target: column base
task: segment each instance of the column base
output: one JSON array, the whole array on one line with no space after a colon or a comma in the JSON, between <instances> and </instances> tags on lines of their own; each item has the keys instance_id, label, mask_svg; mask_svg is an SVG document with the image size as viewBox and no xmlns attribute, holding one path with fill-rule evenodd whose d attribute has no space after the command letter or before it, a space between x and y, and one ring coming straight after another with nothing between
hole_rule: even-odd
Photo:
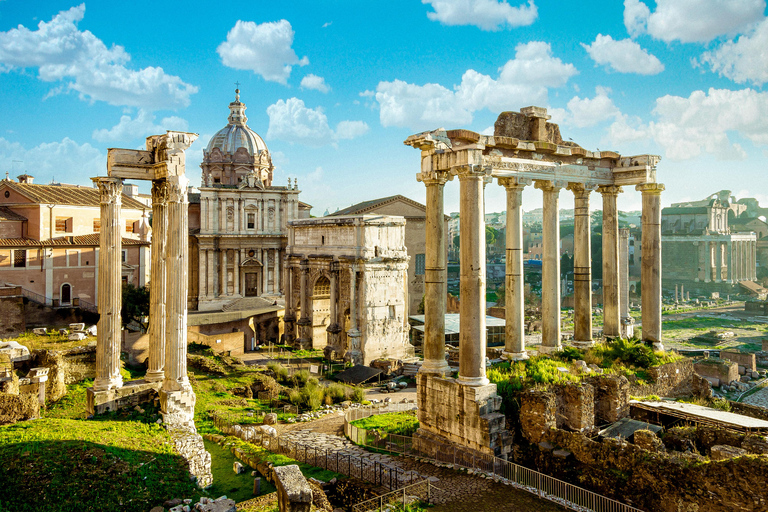
<instances>
[{"instance_id":1,"label":"column base","mask_svg":"<svg viewBox=\"0 0 768 512\"><path fill-rule=\"evenodd\" d=\"M448 361L442 360L425 360L419 370L419 374L430 374L442 376L450 376L452 372L450 367L447 362Z\"/></svg>"},{"instance_id":2,"label":"column base","mask_svg":"<svg viewBox=\"0 0 768 512\"><path fill-rule=\"evenodd\" d=\"M572 345L577 348L589 348L594 346L595 344L594 340L578 341L573 340L575 341L572 341Z\"/></svg>"},{"instance_id":3,"label":"column base","mask_svg":"<svg viewBox=\"0 0 768 512\"><path fill-rule=\"evenodd\" d=\"M558 345L556 346L540 345L538 350L540 354L541 353L548 354L560 351L562 350L562 345L558 343Z\"/></svg>"},{"instance_id":4,"label":"column base","mask_svg":"<svg viewBox=\"0 0 768 512\"><path fill-rule=\"evenodd\" d=\"M94 381L93 390L99 392L113 390L121 388L123 385L123 381L122 376L118 374L119 375L115 377L110 379L97 379Z\"/></svg>"},{"instance_id":5,"label":"column base","mask_svg":"<svg viewBox=\"0 0 768 512\"><path fill-rule=\"evenodd\" d=\"M457 383L464 386L475 387L485 386L490 384L489 378L485 377L467 377L460 375L458 376Z\"/></svg>"},{"instance_id":6,"label":"column base","mask_svg":"<svg viewBox=\"0 0 768 512\"><path fill-rule=\"evenodd\" d=\"M182 427L196 431L194 423L194 412L196 400L196 395L190 386L185 386L185 388L180 390L160 390L159 394L161 410L163 421L167 426Z\"/></svg>"},{"instance_id":7,"label":"column base","mask_svg":"<svg viewBox=\"0 0 768 512\"><path fill-rule=\"evenodd\" d=\"M161 382L165 379L164 370L148 370L144 378L148 382Z\"/></svg>"},{"instance_id":8,"label":"column base","mask_svg":"<svg viewBox=\"0 0 768 512\"><path fill-rule=\"evenodd\" d=\"M510 352L504 351L502 354L502 358L512 361L516 361L525 360L529 359L529 355L526 350L519 352Z\"/></svg>"},{"instance_id":9,"label":"column base","mask_svg":"<svg viewBox=\"0 0 768 512\"><path fill-rule=\"evenodd\" d=\"M106 412L132 408L139 404L149 402L155 399L160 384L156 382L149 382L145 380L129 381L123 386L119 388L107 390L98 390L94 388L88 388L86 394L86 407L89 415L98 415Z\"/></svg>"},{"instance_id":10,"label":"column base","mask_svg":"<svg viewBox=\"0 0 768 512\"><path fill-rule=\"evenodd\" d=\"M663 345L662 342L658 341L659 342L653 342L652 346L654 351L663 351L665 350Z\"/></svg>"}]
</instances>

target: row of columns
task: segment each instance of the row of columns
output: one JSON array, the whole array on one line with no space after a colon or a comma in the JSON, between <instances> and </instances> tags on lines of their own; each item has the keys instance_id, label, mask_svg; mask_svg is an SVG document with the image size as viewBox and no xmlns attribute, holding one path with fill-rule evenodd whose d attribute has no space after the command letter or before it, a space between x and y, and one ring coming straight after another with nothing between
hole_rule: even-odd
<instances>
[{"instance_id":1,"label":"row of columns","mask_svg":"<svg viewBox=\"0 0 768 512\"><path fill-rule=\"evenodd\" d=\"M728 240L730 241L707 241L699 242L700 250L701 271L698 276L705 282L721 282L736 283L743 280L756 280L756 243L752 241Z\"/></svg>"},{"instance_id":2,"label":"row of columns","mask_svg":"<svg viewBox=\"0 0 768 512\"><path fill-rule=\"evenodd\" d=\"M205 219L204 232L233 233L274 232L283 230L282 226L291 220L298 218L298 199L294 200L282 198L276 199L263 199L247 200L242 198L218 197L203 197L201 204L201 218ZM233 217L231 223L228 219L227 211L229 207L233 208ZM248 227L248 214L253 214L253 227ZM269 208L273 208L274 213L270 221Z\"/></svg>"},{"instance_id":3,"label":"row of columns","mask_svg":"<svg viewBox=\"0 0 768 512\"><path fill-rule=\"evenodd\" d=\"M161 383L164 391L175 391L189 388L186 366L187 338L187 302L188 280L177 278L188 272L188 202L187 193L188 179L182 175L152 181L153 220L152 257L150 290L149 365L146 380ZM97 359L94 391L102 391L119 388L123 385L120 372L122 280L121 275L121 218L120 211L123 180L118 178L93 178L100 191L101 214L98 307L100 314L97 335ZM175 226L170 231L166 226Z\"/></svg>"},{"instance_id":4,"label":"row of columns","mask_svg":"<svg viewBox=\"0 0 768 512\"><path fill-rule=\"evenodd\" d=\"M245 295L244 285L241 281L241 266L247 257L246 249L199 249L199 295L210 299L217 296L230 296ZM263 275L262 293L280 294L281 286L281 271L282 251L278 249L259 249L261 256ZM228 282L228 272L230 260L232 262L233 274L233 288L230 293ZM269 260L272 261L272 272L273 280L269 280ZM215 259L219 260L219 276L215 274Z\"/></svg>"},{"instance_id":5,"label":"row of columns","mask_svg":"<svg viewBox=\"0 0 768 512\"><path fill-rule=\"evenodd\" d=\"M539 352L553 352L561 350L559 218L559 192L565 186L574 193L575 206L574 270L575 317L574 322L574 344L592 345L591 264L589 194L596 189L603 195L603 263L605 322L604 331L607 336L620 336L619 279L619 241L617 197L622 190L619 186L596 186L547 180L535 180L535 187L543 191L542 324L542 344ZM460 181L460 297L460 354L459 383L475 386L488 384L485 372L486 337L485 310L485 260L484 185L488 172L477 166L464 166L454 171ZM450 371L445 361L444 332L446 273L444 254L443 193L444 185L451 178L447 171L421 172L419 179L427 187L427 214L425 288L425 331L423 372L445 375ZM507 191L506 336L504 356L513 360L527 358L524 335L524 286L522 248L522 189L532 181L508 176L498 181ZM643 199L642 251L643 338L661 349L661 214L660 195L664 188L660 183L637 185Z\"/></svg>"}]
</instances>

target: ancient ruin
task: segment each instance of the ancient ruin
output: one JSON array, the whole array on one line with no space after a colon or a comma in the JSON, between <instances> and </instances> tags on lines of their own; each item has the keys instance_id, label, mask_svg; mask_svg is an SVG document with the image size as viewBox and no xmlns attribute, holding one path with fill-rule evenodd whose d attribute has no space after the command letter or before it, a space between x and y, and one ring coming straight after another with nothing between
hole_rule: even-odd
<instances>
[{"instance_id":1,"label":"ancient ruin","mask_svg":"<svg viewBox=\"0 0 768 512\"><path fill-rule=\"evenodd\" d=\"M495 179L507 192L506 357L512 360L527 358L524 336L522 241L522 188L532 184L544 194L542 294L542 344L538 351L548 353L561 350L559 227L559 193L564 187L574 193L576 212L574 279L575 289L574 344L583 347L592 346L589 196L596 189L603 198L603 258L605 334L612 338L621 335L619 296L619 233L616 200L624 185L634 185L643 197L642 230L642 308L643 339L661 350L661 218L660 195L665 186L656 182L656 165L661 157L653 155L625 157L610 151L592 152L561 138L558 125L547 122L546 108L528 107L518 112L502 112L496 122L493 137L466 130L437 130L409 136L404 143L421 151L421 169L416 178L427 186L427 224L424 364L418 377L420 433L447 438L483 452L503 455L507 450L502 422L497 421L498 398L495 386L486 379L485 304L484 186ZM444 247L443 198L444 185L458 175L460 186L460 246L461 290L460 362L458 379L451 379L445 357L444 328L446 277Z\"/></svg>"}]
</instances>

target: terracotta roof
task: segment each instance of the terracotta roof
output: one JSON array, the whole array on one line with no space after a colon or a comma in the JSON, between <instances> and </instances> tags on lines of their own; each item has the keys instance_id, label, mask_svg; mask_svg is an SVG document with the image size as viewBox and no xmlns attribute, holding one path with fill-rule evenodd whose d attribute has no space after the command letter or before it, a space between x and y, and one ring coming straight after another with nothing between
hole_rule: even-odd
<instances>
[{"instance_id":1,"label":"terracotta roof","mask_svg":"<svg viewBox=\"0 0 768 512\"><path fill-rule=\"evenodd\" d=\"M63 246L98 246L100 242L98 233L88 234L89 235L59 237L43 240L38 240L23 238L4 238L0 239L0 246L5 247L40 247ZM129 238L122 238L122 246L134 246L149 245L151 243Z\"/></svg>"},{"instance_id":2,"label":"terracotta roof","mask_svg":"<svg viewBox=\"0 0 768 512\"><path fill-rule=\"evenodd\" d=\"M353 215L365 213L387 204L399 201L402 201L415 207L426 211L426 207L422 204L401 195L396 195L362 202L361 202L328 215L333 216Z\"/></svg>"},{"instance_id":3,"label":"terracotta roof","mask_svg":"<svg viewBox=\"0 0 768 512\"><path fill-rule=\"evenodd\" d=\"M25 221L29 219L20 215L14 212L8 208L4 206L0 206L0 220L13 221Z\"/></svg>"},{"instance_id":4,"label":"terracotta roof","mask_svg":"<svg viewBox=\"0 0 768 512\"><path fill-rule=\"evenodd\" d=\"M6 180L0 181L0 187L7 186L12 189L38 203L45 204L88 206L100 207L100 194L98 189L89 187L72 185L48 185L19 183ZM122 200L122 207L143 210L149 207L123 193Z\"/></svg>"}]
</instances>

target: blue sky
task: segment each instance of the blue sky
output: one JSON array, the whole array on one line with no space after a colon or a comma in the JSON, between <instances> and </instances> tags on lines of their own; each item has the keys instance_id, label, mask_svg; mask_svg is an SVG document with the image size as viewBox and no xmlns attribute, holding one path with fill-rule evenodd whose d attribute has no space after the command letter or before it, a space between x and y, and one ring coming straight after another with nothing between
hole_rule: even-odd
<instances>
[{"instance_id":1,"label":"blue sky","mask_svg":"<svg viewBox=\"0 0 768 512\"><path fill-rule=\"evenodd\" d=\"M666 185L663 204L704 197L721 189L731 189L738 197L753 196L768 204L768 90L768 25L765 0L646 0L561 2L538 0L433 0L245 2L88 2L0 0L0 173L30 173L40 182L57 181L90 185L90 177L105 173L107 147L142 147L145 137L172 128L200 133L200 140L188 151L188 175L198 185L203 146L225 123L238 81L250 126L265 139L276 163L275 185L297 177L303 200L313 205L315 216L365 200L399 193L423 202L425 188L415 180L420 154L401 142L412 133L440 127L463 128L489 133L499 112L534 105L547 107L562 133L588 149L611 149L626 155L649 153L662 155L657 178ZM488 185L486 211L504 210L503 188ZM458 210L458 182L446 186L446 212ZM639 209L640 194L625 188L619 208ZM528 187L524 193L524 209L541 207L541 192ZM561 192L561 207L572 206L571 192ZM599 195L593 195L593 207L600 207Z\"/></svg>"}]
</instances>

